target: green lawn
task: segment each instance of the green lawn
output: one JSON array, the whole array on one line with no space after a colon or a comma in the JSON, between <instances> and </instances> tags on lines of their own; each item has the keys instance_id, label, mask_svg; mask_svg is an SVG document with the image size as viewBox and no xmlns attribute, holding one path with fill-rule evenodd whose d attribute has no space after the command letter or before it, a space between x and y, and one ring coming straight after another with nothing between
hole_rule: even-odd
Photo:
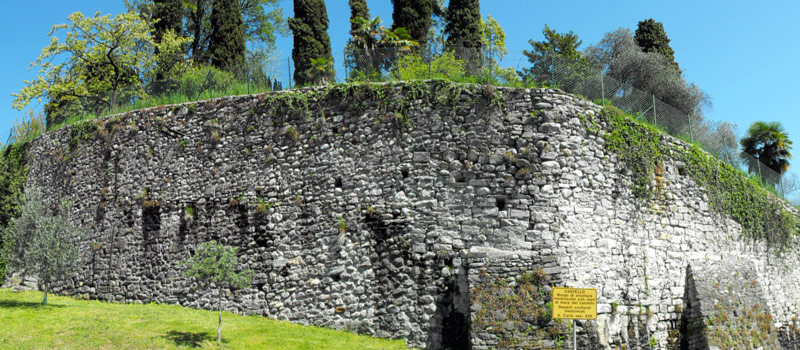
<instances>
[{"instance_id":1,"label":"green lawn","mask_svg":"<svg viewBox=\"0 0 800 350\"><path fill-rule=\"evenodd\" d=\"M82 300L52 295L48 295L48 306L41 306L42 292L27 292L13 293L7 289L0 289L0 349L186 349L190 348L217 349L216 338L217 313L168 305L149 304L145 305L121 304ZM404 341L398 340L393 341L315 327L297 325L256 316L240 316L223 311L222 337L224 349L406 349Z\"/></svg>"}]
</instances>

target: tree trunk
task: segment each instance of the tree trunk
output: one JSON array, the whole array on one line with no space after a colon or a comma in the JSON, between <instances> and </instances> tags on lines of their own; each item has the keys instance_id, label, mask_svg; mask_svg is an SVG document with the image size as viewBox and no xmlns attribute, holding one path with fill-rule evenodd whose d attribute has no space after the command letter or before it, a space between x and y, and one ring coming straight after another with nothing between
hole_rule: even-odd
<instances>
[{"instance_id":1,"label":"tree trunk","mask_svg":"<svg viewBox=\"0 0 800 350\"><path fill-rule=\"evenodd\" d=\"M47 305L47 298L48 294L49 282L45 281L44 286L44 290L43 305Z\"/></svg>"},{"instance_id":2,"label":"tree trunk","mask_svg":"<svg viewBox=\"0 0 800 350\"><path fill-rule=\"evenodd\" d=\"M218 325L218 329L217 340L221 348L221 321L222 323L221 314L221 298L222 290L219 291L218 300L219 316Z\"/></svg>"}]
</instances>

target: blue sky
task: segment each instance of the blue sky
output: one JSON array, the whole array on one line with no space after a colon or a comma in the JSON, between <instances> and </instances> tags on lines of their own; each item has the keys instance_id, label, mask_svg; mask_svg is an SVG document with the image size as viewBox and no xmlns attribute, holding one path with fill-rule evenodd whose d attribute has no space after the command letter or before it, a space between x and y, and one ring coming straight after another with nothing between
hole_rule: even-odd
<instances>
[{"instance_id":1,"label":"blue sky","mask_svg":"<svg viewBox=\"0 0 800 350\"><path fill-rule=\"evenodd\" d=\"M676 58L688 80L697 84L711 97L713 105L706 113L707 119L729 121L737 124L740 136L751 123L758 120L780 121L797 144L795 153L800 154L800 122L795 101L800 90L800 22L796 18L800 13L800 1L748 1L740 0L718 1L660 1L638 0L596 1L482 0L481 7L482 16L491 14L506 30L509 54L504 64L514 66L526 64L520 51L530 48L529 39L542 40L541 31L545 24L560 32L574 31L583 42L582 48L601 39L604 33L623 27L635 30L638 21L648 18L663 22ZM24 79L32 79L36 74L27 68L49 41L47 35L52 25L65 22L70 13L78 10L90 16L96 12L118 14L124 10L122 0L91 0L75 1L30 0L26 1L0 1L0 11L5 19L0 24L1 41L0 70L0 142L5 142L13 121L22 118L23 112L11 109L11 93L22 89ZM337 62L341 61L341 52L348 38L349 10L346 0L328 0L327 4L334 57ZM380 16L388 27L391 22L391 0L367 0L372 16ZM278 47L282 56L282 67L291 52L291 36L279 39ZM292 0L282 0L287 16L292 14Z\"/></svg>"}]
</instances>

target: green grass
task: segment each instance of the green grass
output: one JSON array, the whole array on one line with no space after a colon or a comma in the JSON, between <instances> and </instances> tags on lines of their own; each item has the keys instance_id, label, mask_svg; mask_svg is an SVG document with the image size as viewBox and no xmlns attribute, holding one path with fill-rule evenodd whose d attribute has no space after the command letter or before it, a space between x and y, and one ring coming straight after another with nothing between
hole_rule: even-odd
<instances>
[{"instance_id":1,"label":"green grass","mask_svg":"<svg viewBox=\"0 0 800 350\"><path fill-rule=\"evenodd\" d=\"M97 301L78 300L68 297L48 295L48 306L41 306L42 292L25 292L13 293L8 289L0 289L0 349L217 349L216 338L217 312L197 310L171 305L148 304L142 305L109 303ZM224 349L407 349L403 340L387 340L327 329L300 325L253 316L240 316L223 311L222 337Z\"/></svg>"}]
</instances>

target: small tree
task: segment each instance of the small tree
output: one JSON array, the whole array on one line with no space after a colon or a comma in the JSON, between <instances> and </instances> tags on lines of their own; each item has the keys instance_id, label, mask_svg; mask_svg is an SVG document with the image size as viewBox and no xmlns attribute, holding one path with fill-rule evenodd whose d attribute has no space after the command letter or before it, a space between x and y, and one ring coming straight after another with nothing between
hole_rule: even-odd
<instances>
[{"instance_id":1,"label":"small tree","mask_svg":"<svg viewBox=\"0 0 800 350\"><path fill-rule=\"evenodd\" d=\"M221 302L223 290L228 288L233 289L240 289L248 287L252 278L253 272L249 268L236 273L236 267L238 264L237 252L238 248L223 245L214 241L210 241L199 245L194 255L182 261L179 265L185 268L184 275L196 278L199 283L205 288L216 287L218 292L218 301L219 319L218 326L217 341L221 344L221 326L222 320L221 316L222 306Z\"/></svg>"},{"instance_id":2,"label":"small tree","mask_svg":"<svg viewBox=\"0 0 800 350\"><path fill-rule=\"evenodd\" d=\"M11 220L11 224L2 231L3 254L7 259L12 269L23 269L37 274L40 286L44 290L43 305L47 305L47 297L51 282L56 278L65 276L76 270L80 263L78 246L74 243L82 236L82 229L70 223L67 217L70 205L65 200L59 205L53 205L45 201L40 191L34 188L27 188L25 193L20 212L20 216Z\"/></svg>"}]
</instances>

